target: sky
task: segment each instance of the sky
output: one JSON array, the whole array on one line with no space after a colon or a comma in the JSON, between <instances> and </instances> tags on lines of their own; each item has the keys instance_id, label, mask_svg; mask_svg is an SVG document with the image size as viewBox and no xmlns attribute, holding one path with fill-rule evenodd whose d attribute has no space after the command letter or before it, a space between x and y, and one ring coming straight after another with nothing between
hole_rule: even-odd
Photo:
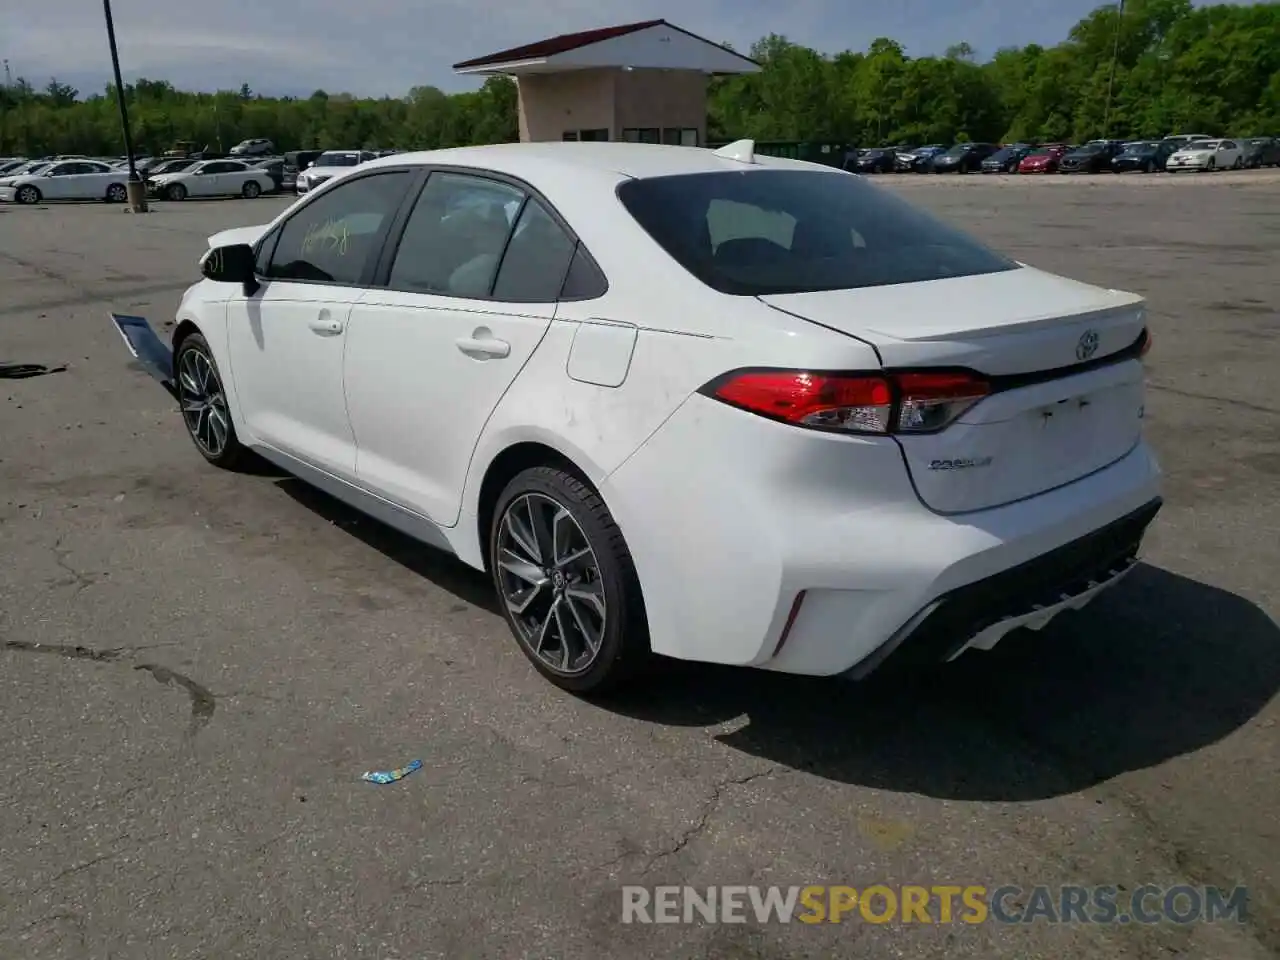
<instances>
[{"instance_id":1,"label":"sky","mask_svg":"<svg viewBox=\"0 0 1280 960\"><path fill-rule=\"evenodd\" d=\"M305 96L318 89L364 96L401 96L416 85L433 85L450 92L475 88L480 81L452 74L452 63L567 32L658 18L744 51L756 40L772 32L824 52L865 49L877 36L897 39L913 57L940 53L956 42L967 41L983 60L1001 46L1058 43L1078 20L1099 4L1092 0L794 0L789 4L752 0L551 0L532 3L496 0L304 0L289 5L271 0L210 0L196 4L167 0L113 0L114 19L124 78L166 80L186 90L238 89L243 82L262 94ZM110 58L101 6L84 0L3 1L0 53L13 73L40 87L52 76L86 94L100 92L111 80Z\"/></svg>"}]
</instances>

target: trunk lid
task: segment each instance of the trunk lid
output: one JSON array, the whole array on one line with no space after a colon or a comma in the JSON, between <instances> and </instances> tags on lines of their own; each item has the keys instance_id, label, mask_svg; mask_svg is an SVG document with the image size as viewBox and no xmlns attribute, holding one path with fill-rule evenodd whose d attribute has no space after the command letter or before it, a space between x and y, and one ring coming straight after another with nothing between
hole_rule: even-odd
<instances>
[{"instance_id":1,"label":"trunk lid","mask_svg":"<svg viewBox=\"0 0 1280 960\"><path fill-rule=\"evenodd\" d=\"M986 509L1033 496L1093 473L1125 456L1140 441L1143 411L1143 367L1130 351L1145 327L1145 302L1136 295L1099 288L1024 267L1014 271L913 284L761 297L770 306L872 344L886 369L966 368L989 377L994 391L937 434L896 435L918 494L928 507L944 514ZM1133 358L1107 364L1112 354Z\"/></svg>"}]
</instances>

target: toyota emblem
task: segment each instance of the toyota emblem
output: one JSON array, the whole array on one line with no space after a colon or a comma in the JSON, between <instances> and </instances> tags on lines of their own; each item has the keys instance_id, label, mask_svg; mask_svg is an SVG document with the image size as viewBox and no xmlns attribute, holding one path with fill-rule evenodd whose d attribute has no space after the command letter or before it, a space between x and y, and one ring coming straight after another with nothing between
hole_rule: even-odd
<instances>
[{"instance_id":1,"label":"toyota emblem","mask_svg":"<svg viewBox=\"0 0 1280 960\"><path fill-rule=\"evenodd\" d=\"M1079 361L1086 361L1093 357L1097 350L1099 345L1099 336L1097 331L1091 329L1082 334L1078 342L1076 349L1076 356Z\"/></svg>"}]
</instances>

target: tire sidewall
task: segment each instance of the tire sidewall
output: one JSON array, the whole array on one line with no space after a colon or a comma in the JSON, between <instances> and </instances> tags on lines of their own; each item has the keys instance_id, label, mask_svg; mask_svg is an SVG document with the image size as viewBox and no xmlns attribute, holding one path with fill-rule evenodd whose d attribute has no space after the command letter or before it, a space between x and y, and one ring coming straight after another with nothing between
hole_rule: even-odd
<instances>
[{"instance_id":1,"label":"tire sidewall","mask_svg":"<svg viewBox=\"0 0 1280 960\"><path fill-rule=\"evenodd\" d=\"M254 199L262 193L261 187L254 181L247 181L242 189L242 195L247 199Z\"/></svg>"},{"instance_id":2,"label":"tire sidewall","mask_svg":"<svg viewBox=\"0 0 1280 960\"><path fill-rule=\"evenodd\" d=\"M38 189L29 185L24 185L17 193L17 199L19 203L31 205L40 202L40 194Z\"/></svg>"},{"instance_id":3,"label":"tire sidewall","mask_svg":"<svg viewBox=\"0 0 1280 960\"><path fill-rule=\"evenodd\" d=\"M127 190L122 184L111 184L108 188L106 196L107 202L125 202L127 199Z\"/></svg>"},{"instance_id":4,"label":"tire sidewall","mask_svg":"<svg viewBox=\"0 0 1280 960\"><path fill-rule=\"evenodd\" d=\"M180 184L173 184L168 187L165 192L168 199L172 201L180 201L186 199L186 189Z\"/></svg>"},{"instance_id":5,"label":"tire sidewall","mask_svg":"<svg viewBox=\"0 0 1280 960\"><path fill-rule=\"evenodd\" d=\"M629 674L642 661L642 652L636 652L637 633L644 634L644 624L640 587L629 554L618 556L613 543L620 538L600 518L588 500L599 498L589 487L559 469L548 467L533 467L523 471L510 481L498 497L488 535L487 553L491 575L500 607L521 651L541 674L561 688L577 693L601 692ZM512 502L529 493L545 495L568 509L585 536L595 555L606 604L606 622L600 651L590 667L581 673L568 676L552 671L526 643L506 604L497 569L497 552L502 519ZM647 636L643 645L647 652Z\"/></svg>"}]
</instances>

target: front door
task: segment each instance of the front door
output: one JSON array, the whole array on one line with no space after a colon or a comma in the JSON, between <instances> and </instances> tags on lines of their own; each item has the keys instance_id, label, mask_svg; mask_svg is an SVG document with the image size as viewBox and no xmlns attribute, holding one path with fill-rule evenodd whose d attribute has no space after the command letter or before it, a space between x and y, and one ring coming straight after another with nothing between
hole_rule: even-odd
<instances>
[{"instance_id":1,"label":"front door","mask_svg":"<svg viewBox=\"0 0 1280 960\"><path fill-rule=\"evenodd\" d=\"M575 249L575 242L539 203L508 183L471 175L437 172L429 177L407 222L385 287L368 291L352 308L345 374L347 405L358 443L357 476L362 486L445 527L456 524L471 458L488 419L545 334L555 314L557 299Z\"/></svg>"},{"instance_id":2,"label":"front door","mask_svg":"<svg viewBox=\"0 0 1280 960\"><path fill-rule=\"evenodd\" d=\"M343 479L354 478L355 442L343 395L343 365L351 307L363 294L391 221L414 175L406 171L390 171L354 180L301 207L265 238L257 251L261 288L249 298L237 287L228 303L228 355L243 426L251 437Z\"/></svg>"}]
</instances>

